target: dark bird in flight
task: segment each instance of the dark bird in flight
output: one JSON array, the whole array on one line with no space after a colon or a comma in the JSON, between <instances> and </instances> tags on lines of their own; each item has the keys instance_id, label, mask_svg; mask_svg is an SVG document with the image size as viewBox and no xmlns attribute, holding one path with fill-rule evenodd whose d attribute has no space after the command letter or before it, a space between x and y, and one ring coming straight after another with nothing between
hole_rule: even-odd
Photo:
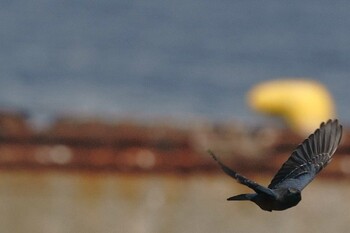
<instances>
[{"instance_id":1,"label":"dark bird in flight","mask_svg":"<svg viewBox=\"0 0 350 233\"><path fill-rule=\"evenodd\" d=\"M213 152L209 151L211 155L217 162L225 173L235 179L240 183L252 189L256 193L242 194L234 196L227 199L228 201L247 200L254 202L262 209L267 211L278 210L278 211L287 209L297 205L301 199L301 192L315 177L330 161L340 142L342 135L342 127L337 120L329 120L325 123L322 123L319 128L299 145L294 151L286 162L282 166L272 180L267 188L237 173L225 165L215 156Z\"/></svg>"}]
</instances>

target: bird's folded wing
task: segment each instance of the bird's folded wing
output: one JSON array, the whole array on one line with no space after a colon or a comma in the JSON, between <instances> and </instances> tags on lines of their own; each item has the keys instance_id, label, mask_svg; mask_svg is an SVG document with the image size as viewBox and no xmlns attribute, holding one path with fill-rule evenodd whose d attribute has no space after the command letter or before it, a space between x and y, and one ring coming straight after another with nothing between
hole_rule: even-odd
<instances>
[{"instance_id":1,"label":"bird's folded wing","mask_svg":"<svg viewBox=\"0 0 350 233\"><path fill-rule=\"evenodd\" d=\"M274 177L268 187L272 189L287 185L292 185L301 190L309 183L312 181L316 174L322 170L330 161L340 142L342 135L342 127L337 120L330 120L326 123L322 123L319 129L318 129L300 144L283 165Z\"/></svg>"},{"instance_id":2,"label":"bird's folded wing","mask_svg":"<svg viewBox=\"0 0 350 233\"><path fill-rule=\"evenodd\" d=\"M240 183L245 185L254 190L255 192L260 193L264 193L274 198L276 197L276 195L272 190L261 185L239 174L225 165L217 158L213 152L209 151L208 150L209 153L213 158L220 166L223 171L228 175L235 179Z\"/></svg>"}]
</instances>

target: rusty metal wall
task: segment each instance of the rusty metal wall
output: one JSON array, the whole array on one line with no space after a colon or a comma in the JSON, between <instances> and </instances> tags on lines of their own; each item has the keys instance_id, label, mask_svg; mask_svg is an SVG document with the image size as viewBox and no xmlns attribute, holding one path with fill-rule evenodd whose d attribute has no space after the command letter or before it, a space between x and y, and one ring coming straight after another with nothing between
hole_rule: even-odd
<instances>
[{"instance_id":1,"label":"rusty metal wall","mask_svg":"<svg viewBox=\"0 0 350 233\"><path fill-rule=\"evenodd\" d=\"M273 173L277 170L303 138L285 129L271 127L253 127L238 123L218 124L202 121L198 121L179 126L173 122L156 122L152 124L142 124L130 121L106 122L95 119L88 120L67 118L58 120L48 128L40 131L33 129L20 114L0 114L0 169L7 170L16 170L20 169L35 170L89 171L102 172L107 171L133 173L189 173L217 171L217 166L208 155L207 150L211 149L234 167L239 167L241 172L252 173ZM333 162L336 166L325 170L324 174L340 177L348 177L350 173L350 135L346 129L344 133L342 142Z\"/></svg>"}]
</instances>

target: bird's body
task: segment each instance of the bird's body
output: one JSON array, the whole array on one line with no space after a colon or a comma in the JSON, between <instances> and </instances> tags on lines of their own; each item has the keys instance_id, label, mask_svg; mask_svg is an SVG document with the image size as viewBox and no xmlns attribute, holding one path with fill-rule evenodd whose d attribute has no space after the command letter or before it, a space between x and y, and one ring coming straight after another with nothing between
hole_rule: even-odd
<instances>
[{"instance_id":1,"label":"bird's body","mask_svg":"<svg viewBox=\"0 0 350 233\"><path fill-rule=\"evenodd\" d=\"M278 210L284 210L292 207L297 205L301 200L301 192L298 190L288 190L288 187L287 189L283 189L273 190L276 194L276 196L274 197L270 195L266 195L265 193L261 193L243 194L228 198L229 201L234 200L249 200L255 203L262 209L267 211Z\"/></svg>"},{"instance_id":2,"label":"bird's body","mask_svg":"<svg viewBox=\"0 0 350 233\"><path fill-rule=\"evenodd\" d=\"M284 163L272 180L269 186L265 187L237 173L225 165L210 151L209 152L218 163L224 172L235 179L240 183L247 186L255 191L255 193L238 195L228 198L229 201L246 200L254 202L262 209L267 211L278 210L284 210L292 207L298 204L301 199L301 192L330 161L340 142L342 134L342 127L337 120L330 120L326 123L322 123L319 129L318 129L300 144L291 155L288 160Z\"/></svg>"}]
</instances>

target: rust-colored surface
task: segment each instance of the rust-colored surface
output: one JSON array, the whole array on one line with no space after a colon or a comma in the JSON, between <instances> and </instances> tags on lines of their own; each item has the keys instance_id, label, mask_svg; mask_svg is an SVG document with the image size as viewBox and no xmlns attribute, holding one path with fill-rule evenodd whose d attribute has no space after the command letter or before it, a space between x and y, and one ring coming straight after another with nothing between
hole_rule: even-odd
<instances>
[{"instance_id":1,"label":"rust-colored surface","mask_svg":"<svg viewBox=\"0 0 350 233\"><path fill-rule=\"evenodd\" d=\"M209 148L216 152L221 158L241 172L250 173L274 173L288 157L292 151L303 139L287 130L268 128L253 129L239 124L224 124L220 125L202 122L178 128L169 124L141 124L134 122L124 122L110 123L97 120L64 119L58 120L50 127L44 131L34 131L21 114L0 113L0 169L45 169L68 170L108 171L125 172L172 172L179 173L220 171L205 151ZM346 129L341 145L332 163L322 174L344 177L350 175L350 136Z\"/></svg>"}]
</instances>

